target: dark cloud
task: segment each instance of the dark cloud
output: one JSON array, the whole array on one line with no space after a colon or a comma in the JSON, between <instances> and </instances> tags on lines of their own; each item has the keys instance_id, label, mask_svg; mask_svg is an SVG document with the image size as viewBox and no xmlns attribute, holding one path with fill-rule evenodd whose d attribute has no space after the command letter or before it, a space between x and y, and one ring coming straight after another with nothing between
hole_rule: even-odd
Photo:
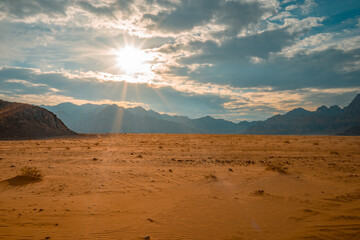
<instances>
[{"instance_id":1,"label":"dark cloud","mask_svg":"<svg viewBox=\"0 0 360 240\"><path fill-rule=\"evenodd\" d=\"M97 7L86 1L79 1L78 4L84 10L97 15L101 15L106 16L111 18L116 19L115 15L114 14L114 8L111 6L105 6Z\"/></svg>"},{"instance_id":2,"label":"dark cloud","mask_svg":"<svg viewBox=\"0 0 360 240\"><path fill-rule=\"evenodd\" d=\"M220 7L215 14L215 22L219 24L223 24L227 26L226 35L232 34L231 35L238 33L242 29L252 23L257 23L265 12L271 11L271 9L267 9L262 6L259 2L248 2L228 1L224 1L226 2L221 2Z\"/></svg>"},{"instance_id":3,"label":"dark cloud","mask_svg":"<svg viewBox=\"0 0 360 240\"><path fill-rule=\"evenodd\" d=\"M115 0L114 5L121 11L131 12L131 5L132 5L134 1L132 0Z\"/></svg>"},{"instance_id":4,"label":"dark cloud","mask_svg":"<svg viewBox=\"0 0 360 240\"><path fill-rule=\"evenodd\" d=\"M71 1L67 0L24 0L2 0L0 3L0 11L5 12L9 14L14 17L20 18L24 18L40 14L44 14L49 16L58 15L66 15L66 10Z\"/></svg>"},{"instance_id":5,"label":"dark cloud","mask_svg":"<svg viewBox=\"0 0 360 240\"><path fill-rule=\"evenodd\" d=\"M116 21L118 20L116 16L115 15L117 11L122 12L123 16L127 17L131 15L132 13L134 1L132 0L114 0L114 1L107 5L95 6L92 4L86 1L81 1L78 3L82 9L89 12L99 16L106 16L110 18L112 18Z\"/></svg>"},{"instance_id":6,"label":"dark cloud","mask_svg":"<svg viewBox=\"0 0 360 240\"><path fill-rule=\"evenodd\" d=\"M291 44L298 35L296 34L291 34L285 29L276 29L278 30L266 31L252 36L237 38L232 38L222 42L220 46L212 41L203 42L197 41L190 42L186 47L190 49L201 50L201 53L189 57L182 60L183 64L200 63L217 63L242 62L247 61L249 56L254 56L262 58L267 58L270 53L281 51L282 48Z\"/></svg>"},{"instance_id":7,"label":"dark cloud","mask_svg":"<svg viewBox=\"0 0 360 240\"><path fill-rule=\"evenodd\" d=\"M190 30L194 27L202 24L209 21L213 16L214 12L219 6L219 0L184 0L172 11L163 11L155 15L153 14L145 14L142 18L152 20L153 24L149 24L148 28L155 30L162 30L166 32L180 32L186 30Z\"/></svg>"},{"instance_id":8,"label":"dark cloud","mask_svg":"<svg viewBox=\"0 0 360 240\"><path fill-rule=\"evenodd\" d=\"M258 22L263 14L270 9L265 8L258 2L233 1L213 0L182 0L179 5L173 6L175 9L171 11L167 10L162 11L156 14L144 14L143 18L152 20L152 24L148 25L149 29L160 31L177 33L183 31L190 30L197 26L209 23L210 20L217 24L226 25L227 27L226 34L235 34L245 27L252 23Z\"/></svg>"},{"instance_id":9,"label":"dark cloud","mask_svg":"<svg viewBox=\"0 0 360 240\"><path fill-rule=\"evenodd\" d=\"M328 50L319 51L308 54L300 53L291 58L276 56L262 63L257 64L253 64L249 62L243 62L221 63L222 59L216 58L217 65L210 67L201 68L197 71L189 73L182 69L173 69L178 74L187 75L192 79L205 83L229 84L236 87L272 87L279 90L294 90L304 88L317 88L321 89L332 88L340 88L359 87L360 69L355 69L346 71L348 66L355 62L360 62L360 49L356 49L349 51L345 51L333 49L326 49Z\"/></svg>"}]
</instances>

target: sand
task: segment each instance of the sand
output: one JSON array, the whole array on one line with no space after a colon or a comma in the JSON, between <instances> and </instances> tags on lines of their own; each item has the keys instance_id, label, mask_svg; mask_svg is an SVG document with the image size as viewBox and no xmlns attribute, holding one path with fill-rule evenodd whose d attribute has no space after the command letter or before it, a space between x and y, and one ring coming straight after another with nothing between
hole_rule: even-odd
<instances>
[{"instance_id":1,"label":"sand","mask_svg":"<svg viewBox=\"0 0 360 240\"><path fill-rule=\"evenodd\" d=\"M0 141L0 239L165 239L214 239L229 240L252 239L360 239L360 137L298 136L190 135L152 134L113 134L109 135L87 135L83 137L22 141ZM19 175L24 166L35 167L44 174L40 182Z\"/></svg>"}]
</instances>

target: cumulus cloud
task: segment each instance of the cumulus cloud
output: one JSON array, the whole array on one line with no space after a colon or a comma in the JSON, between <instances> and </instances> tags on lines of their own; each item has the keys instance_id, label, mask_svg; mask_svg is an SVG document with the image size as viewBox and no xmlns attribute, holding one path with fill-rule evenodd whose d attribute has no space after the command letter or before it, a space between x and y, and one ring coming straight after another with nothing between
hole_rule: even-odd
<instances>
[{"instance_id":1,"label":"cumulus cloud","mask_svg":"<svg viewBox=\"0 0 360 240\"><path fill-rule=\"evenodd\" d=\"M50 16L58 15L62 15L62 16L66 15L66 11L71 1L65 0L59 0L55 1L51 0L29 0L25 1L21 0L2 0L0 3L0 11L4 12L10 15L11 17L22 18L30 17L35 15L42 14Z\"/></svg>"},{"instance_id":2,"label":"cumulus cloud","mask_svg":"<svg viewBox=\"0 0 360 240\"><path fill-rule=\"evenodd\" d=\"M301 9L303 14L309 14L317 5L314 0L305 0L303 5L300 6Z\"/></svg>"},{"instance_id":3,"label":"cumulus cloud","mask_svg":"<svg viewBox=\"0 0 360 240\"><path fill-rule=\"evenodd\" d=\"M180 32L186 30L190 30L194 27L209 21L212 17L215 11L219 6L219 0L199 0L195 1L191 0L185 0L174 6L174 9L166 9L156 14L146 14L142 17L146 20L148 19L152 21L147 27L152 30L161 31L161 30L169 32Z\"/></svg>"},{"instance_id":4,"label":"cumulus cloud","mask_svg":"<svg viewBox=\"0 0 360 240\"><path fill-rule=\"evenodd\" d=\"M235 1L213 0L184 0L172 5L171 8L167 8L157 13L148 13L143 15L144 20L150 20L150 22L146 28L155 31L160 31L176 33L193 30L193 27L210 24L221 25L225 26L226 32L225 34L235 34L250 24L254 24L260 21L263 16L267 13L275 12L276 7L268 2L258 1Z\"/></svg>"},{"instance_id":5,"label":"cumulus cloud","mask_svg":"<svg viewBox=\"0 0 360 240\"><path fill-rule=\"evenodd\" d=\"M360 73L360 39L359 18L353 0L331 1L326 5L310 0L131 0L75 1L63 0L54 1L48 0L1 0L0 5L0 83L0 94L10 99L33 99L37 95L57 101L63 100L98 102L111 101L146 106L162 112L172 112L185 115L206 115L223 116L229 119L260 119L302 104L310 108L320 101L330 101L332 93L343 102L358 90ZM140 48L154 56L150 62L151 78L147 83L132 83L125 81L124 74L116 61L116 51L125 46ZM143 77L139 74L133 78Z\"/></svg>"}]
</instances>

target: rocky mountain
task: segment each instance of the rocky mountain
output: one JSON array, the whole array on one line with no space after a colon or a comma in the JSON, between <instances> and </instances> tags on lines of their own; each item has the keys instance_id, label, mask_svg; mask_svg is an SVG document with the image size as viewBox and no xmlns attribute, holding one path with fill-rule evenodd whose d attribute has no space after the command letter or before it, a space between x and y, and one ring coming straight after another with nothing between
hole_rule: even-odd
<instances>
[{"instance_id":1,"label":"rocky mountain","mask_svg":"<svg viewBox=\"0 0 360 240\"><path fill-rule=\"evenodd\" d=\"M58 136L75 135L76 133L67 128L61 120L54 114L43 108L31 105L0 100L0 139L3 140L30 139L51 137Z\"/></svg>"},{"instance_id":2,"label":"rocky mountain","mask_svg":"<svg viewBox=\"0 0 360 240\"><path fill-rule=\"evenodd\" d=\"M243 134L288 135L334 135L343 133L352 127L360 124L360 95L359 93L350 104L342 109L337 105L329 107L323 106L319 107L316 111L310 111L300 108L295 109L283 115L276 115L268 119L263 122L249 127Z\"/></svg>"},{"instance_id":3,"label":"rocky mountain","mask_svg":"<svg viewBox=\"0 0 360 240\"><path fill-rule=\"evenodd\" d=\"M283 115L276 115L264 121L256 121L252 122L244 121L236 123L222 119L215 119L209 116L195 119L191 119L185 116L174 116L166 114L161 114L152 110L147 110L141 107L129 108L125 108L114 105L95 105L91 104L77 105L70 103L64 103L54 106L42 106L45 108L57 114L65 123L71 129L77 132L86 133L192 133L221 134L248 134L283 135L320 135L355 134L356 128L352 129L355 125L360 125L360 93L347 107L341 108L337 105L329 107L323 106L319 107L316 111L309 111L302 108L296 108Z\"/></svg>"},{"instance_id":4,"label":"rocky mountain","mask_svg":"<svg viewBox=\"0 0 360 240\"><path fill-rule=\"evenodd\" d=\"M360 136L360 125L356 125L351 127L350 128L343 132L338 135L347 136Z\"/></svg>"},{"instance_id":5,"label":"rocky mountain","mask_svg":"<svg viewBox=\"0 0 360 240\"><path fill-rule=\"evenodd\" d=\"M175 133L196 133L219 134L238 134L243 132L249 126L253 124L245 121L238 124L221 119L215 119L209 116L197 119L193 119L183 116L174 116L158 113L152 110L146 110L141 107L129 108L125 108L114 105L97 105L87 104L79 106L71 103L64 103L54 106L42 106L57 114L66 124L71 129L77 132L86 133Z\"/></svg>"}]
</instances>

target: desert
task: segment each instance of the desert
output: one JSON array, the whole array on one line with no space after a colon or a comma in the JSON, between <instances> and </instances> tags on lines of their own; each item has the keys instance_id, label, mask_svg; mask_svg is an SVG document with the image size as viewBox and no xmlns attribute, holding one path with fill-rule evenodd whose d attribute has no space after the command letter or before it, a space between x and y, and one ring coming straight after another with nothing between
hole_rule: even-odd
<instances>
[{"instance_id":1,"label":"desert","mask_svg":"<svg viewBox=\"0 0 360 240\"><path fill-rule=\"evenodd\" d=\"M0 239L175 239L214 239L229 240L252 239L360 239L360 138L340 136L278 136L244 135L167 134L83 134L82 135L33 140L0 141ZM38 177L23 177L25 167L41 172Z\"/></svg>"},{"instance_id":2,"label":"desert","mask_svg":"<svg viewBox=\"0 0 360 240\"><path fill-rule=\"evenodd\" d=\"M360 240L360 0L55 0L0 0L0 240L274 240Z\"/></svg>"}]
</instances>

